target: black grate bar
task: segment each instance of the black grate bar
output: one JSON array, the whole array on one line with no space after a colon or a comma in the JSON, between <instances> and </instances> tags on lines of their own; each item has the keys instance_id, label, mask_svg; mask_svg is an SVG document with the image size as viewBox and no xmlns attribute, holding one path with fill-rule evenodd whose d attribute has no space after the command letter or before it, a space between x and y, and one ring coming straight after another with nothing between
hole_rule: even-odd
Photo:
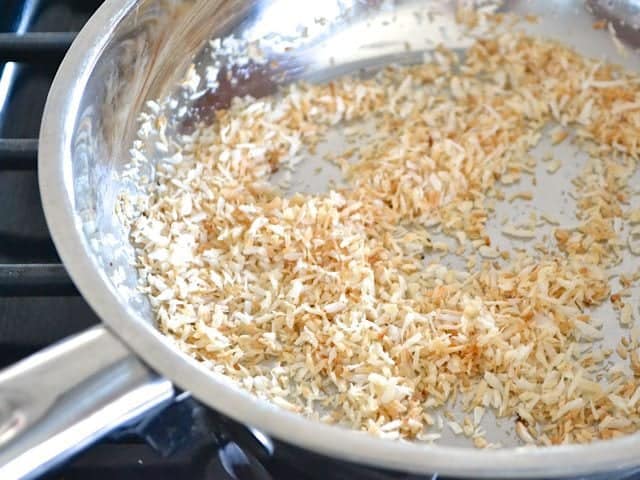
<instances>
[{"instance_id":1,"label":"black grate bar","mask_svg":"<svg viewBox=\"0 0 640 480\"><path fill-rule=\"evenodd\" d=\"M62 264L0 264L0 296L74 296L79 294Z\"/></svg>"},{"instance_id":2,"label":"black grate bar","mask_svg":"<svg viewBox=\"0 0 640 480\"><path fill-rule=\"evenodd\" d=\"M73 41L76 35L74 32L52 32L50 33L34 32L22 34L0 33L0 62L14 62L57 63L61 60Z\"/></svg>"},{"instance_id":3,"label":"black grate bar","mask_svg":"<svg viewBox=\"0 0 640 480\"><path fill-rule=\"evenodd\" d=\"M37 167L38 139L0 139L0 170L35 170Z\"/></svg>"}]
</instances>

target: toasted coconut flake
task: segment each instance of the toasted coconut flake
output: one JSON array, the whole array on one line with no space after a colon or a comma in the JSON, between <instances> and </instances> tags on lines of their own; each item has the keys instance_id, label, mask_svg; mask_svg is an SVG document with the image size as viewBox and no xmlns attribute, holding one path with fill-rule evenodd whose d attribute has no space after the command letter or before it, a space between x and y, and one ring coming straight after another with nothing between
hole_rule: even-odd
<instances>
[{"instance_id":1,"label":"toasted coconut flake","mask_svg":"<svg viewBox=\"0 0 640 480\"><path fill-rule=\"evenodd\" d=\"M585 404L585 400L581 398L577 398L568 402L560 407L554 416L554 420L557 420L568 414L569 412L583 408Z\"/></svg>"},{"instance_id":2,"label":"toasted coconut flake","mask_svg":"<svg viewBox=\"0 0 640 480\"><path fill-rule=\"evenodd\" d=\"M502 228L502 232L506 235L517 238L528 239L533 238L537 235L534 230L523 228L518 228L512 225L508 225Z\"/></svg>"},{"instance_id":3,"label":"toasted coconut flake","mask_svg":"<svg viewBox=\"0 0 640 480\"><path fill-rule=\"evenodd\" d=\"M551 215L548 214L544 212L540 214L540 218L546 222L551 225L560 225L560 221Z\"/></svg>"},{"instance_id":4,"label":"toasted coconut flake","mask_svg":"<svg viewBox=\"0 0 640 480\"><path fill-rule=\"evenodd\" d=\"M500 256L500 252L494 248L483 245L478 250L478 251L482 257L493 259L497 258Z\"/></svg>"},{"instance_id":5,"label":"toasted coconut flake","mask_svg":"<svg viewBox=\"0 0 640 480\"><path fill-rule=\"evenodd\" d=\"M447 424L453 433L457 435L461 435L463 433L463 429L458 422L449 420L451 421L447 421Z\"/></svg>"},{"instance_id":6,"label":"toasted coconut flake","mask_svg":"<svg viewBox=\"0 0 640 480\"><path fill-rule=\"evenodd\" d=\"M592 24L592 28L595 30L604 30L606 27L607 29L607 21L603 19L597 21Z\"/></svg>"},{"instance_id":7,"label":"toasted coconut flake","mask_svg":"<svg viewBox=\"0 0 640 480\"><path fill-rule=\"evenodd\" d=\"M547 164L546 168L547 172L552 174L556 172L560 169L561 165L561 163L559 159L553 159Z\"/></svg>"},{"instance_id":8,"label":"toasted coconut flake","mask_svg":"<svg viewBox=\"0 0 640 480\"><path fill-rule=\"evenodd\" d=\"M535 440L522 422L517 422L516 425L516 432L518 436L524 443L529 444L535 444L536 442Z\"/></svg>"},{"instance_id":9,"label":"toasted coconut flake","mask_svg":"<svg viewBox=\"0 0 640 480\"><path fill-rule=\"evenodd\" d=\"M560 127L555 128L551 133L551 140L553 145L556 145L561 143L567 138L569 134L568 131Z\"/></svg>"},{"instance_id":10,"label":"toasted coconut flake","mask_svg":"<svg viewBox=\"0 0 640 480\"><path fill-rule=\"evenodd\" d=\"M633 323L633 314L631 304L626 303L621 306L620 312L620 324L624 327L631 327Z\"/></svg>"}]
</instances>

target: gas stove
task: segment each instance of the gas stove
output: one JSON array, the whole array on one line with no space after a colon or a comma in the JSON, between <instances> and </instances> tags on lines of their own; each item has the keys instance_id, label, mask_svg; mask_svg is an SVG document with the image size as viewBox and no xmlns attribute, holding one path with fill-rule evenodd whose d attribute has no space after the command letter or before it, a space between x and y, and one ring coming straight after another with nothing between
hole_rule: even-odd
<instances>
[{"instance_id":1,"label":"gas stove","mask_svg":"<svg viewBox=\"0 0 640 480\"><path fill-rule=\"evenodd\" d=\"M97 0L0 0L0 369L62 338L98 323L99 319L79 295L59 259L49 235L40 203L37 180L37 140L40 120L48 91L60 61L79 30L102 2ZM382 471L323 457L271 439L259 432L233 421L210 409L183 392L170 406L108 436L45 477L51 480L151 479L158 480L181 478L191 480L283 480L328 479L361 480L440 478L437 474L419 477L402 473ZM634 472L596 477L599 478L640 478Z\"/></svg>"}]
</instances>

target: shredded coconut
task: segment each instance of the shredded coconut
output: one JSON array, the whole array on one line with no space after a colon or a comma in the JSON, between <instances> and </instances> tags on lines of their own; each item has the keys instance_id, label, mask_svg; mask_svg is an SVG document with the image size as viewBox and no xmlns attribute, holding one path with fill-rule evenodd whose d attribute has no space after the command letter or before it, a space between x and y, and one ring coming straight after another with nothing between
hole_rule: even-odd
<instances>
[{"instance_id":1,"label":"shredded coconut","mask_svg":"<svg viewBox=\"0 0 640 480\"><path fill-rule=\"evenodd\" d=\"M637 338L624 349L631 374L605 368L608 352L584 347L602 337L602 327L592 321L588 310L610 298L608 269L630 250L639 254L637 229L622 241L613 225L627 217L638 223L637 210L625 215L629 179L637 166L640 88L638 78L615 67L590 60L555 42L508 33L476 41L462 61L455 53L439 47L433 63L387 68L371 79L344 78L321 85L294 83L274 97L236 99L227 110L218 111L216 124L200 127L178 146L179 152L158 165L155 191L131 230L143 288L150 298L160 329L188 353L249 391L282 407L330 423L339 423L383 437L436 441L445 423L436 410L457 401L472 415L461 422L448 418L445 425L483 449L491 446L478 425L487 409L512 420L517 436L525 443L546 445L602 439L636 431L640 425ZM556 229L545 253L500 252L486 235L489 197L499 197L498 184L517 184L543 129L562 118L563 126L553 132L553 142L562 142L573 128L576 143L593 154L575 184L577 227L567 228L547 215L542 217ZM347 185L323 194L284 196L269 178L278 168L291 168L320 142L331 125L350 126L367 119L374 120L376 135L352 155L335 155ZM451 246L431 238L428 228L436 225L457 241L459 250L469 246L481 256L461 272L439 261L425 267L424 256L436 259ZM503 232L524 242L536 236L535 228L506 225ZM631 327L634 312L621 308L621 322ZM184 82L195 91L201 81L191 71ZM216 84L216 65L205 75L207 84ZM236 53L235 42L211 46ZM153 123L156 103L149 103ZM516 197L529 202L532 193ZM547 168L557 171L560 159Z\"/></svg>"}]
</instances>

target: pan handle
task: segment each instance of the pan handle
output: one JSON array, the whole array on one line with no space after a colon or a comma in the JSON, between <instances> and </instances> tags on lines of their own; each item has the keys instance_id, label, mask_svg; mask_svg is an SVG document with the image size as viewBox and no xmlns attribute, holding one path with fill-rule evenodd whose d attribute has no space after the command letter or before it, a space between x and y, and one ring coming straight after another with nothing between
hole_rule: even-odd
<instances>
[{"instance_id":1,"label":"pan handle","mask_svg":"<svg viewBox=\"0 0 640 480\"><path fill-rule=\"evenodd\" d=\"M172 384L152 371L135 356L125 345L103 326L98 326L51 346L0 372L0 478L4 480L13 479L32 478L63 461L117 427L134 420L144 413L169 403L174 395Z\"/></svg>"}]
</instances>

